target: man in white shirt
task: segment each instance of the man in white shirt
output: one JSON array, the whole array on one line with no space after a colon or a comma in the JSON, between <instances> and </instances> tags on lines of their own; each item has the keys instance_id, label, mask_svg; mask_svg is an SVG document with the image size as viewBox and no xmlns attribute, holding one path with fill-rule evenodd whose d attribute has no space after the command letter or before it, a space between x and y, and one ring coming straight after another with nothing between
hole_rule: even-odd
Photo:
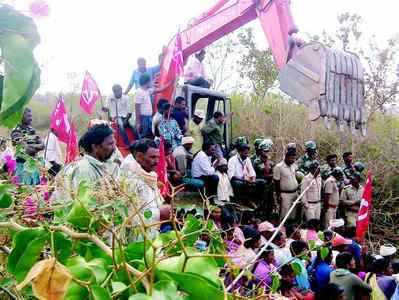
<instances>
[{"instance_id":1,"label":"man in white shirt","mask_svg":"<svg viewBox=\"0 0 399 300\"><path fill-rule=\"evenodd\" d=\"M273 171L273 179L275 183L275 189L278 200L280 204L280 218L283 219L287 214L294 201L295 201L298 195L297 192L299 184L296 178L296 173L298 168L295 163L296 159L296 148L288 147L286 152L284 160L276 165ZM294 219L296 215L296 210L294 210L290 216L290 219Z\"/></svg>"},{"instance_id":2,"label":"man in white shirt","mask_svg":"<svg viewBox=\"0 0 399 300\"><path fill-rule=\"evenodd\" d=\"M217 188L219 180L218 176L216 175L216 171L214 166L217 161L214 163L212 163L212 158L214 158L216 154L216 145L211 143L204 143L202 147L202 151L198 152L193 161L192 166L192 177L194 178L203 180L205 184L206 196L215 196L217 192Z\"/></svg>"},{"instance_id":3,"label":"man in white shirt","mask_svg":"<svg viewBox=\"0 0 399 300\"><path fill-rule=\"evenodd\" d=\"M63 164L63 157L59 141L57 136L55 132L51 129L45 141L44 160L46 169L48 169L50 174L54 176L60 171Z\"/></svg>"},{"instance_id":4,"label":"man in white shirt","mask_svg":"<svg viewBox=\"0 0 399 300\"><path fill-rule=\"evenodd\" d=\"M159 149L155 142L149 139L141 139L133 144L131 148L132 153L125 158L121 166L120 180L125 183L129 192L137 196L137 201L136 206L139 210L140 217L136 215L131 220L133 227L140 223L140 220L144 220L147 225L162 221L163 215L164 212L169 210L169 206L163 204L164 201L159 190L156 169L159 162ZM149 232L151 237L155 237L158 233L158 229L152 226ZM150 212L150 217L145 217L146 212ZM132 212L133 210L133 206L128 208ZM140 235L138 239L143 238Z\"/></svg>"},{"instance_id":5,"label":"man in white shirt","mask_svg":"<svg viewBox=\"0 0 399 300\"><path fill-rule=\"evenodd\" d=\"M194 55L190 57L185 67L184 73L184 77L185 83L192 85L201 87L206 88L210 88L211 84L205 79L206 77L205 70L203 65L203 61L206 53L204 49L201 50Z\"/></svg>"},{"instance_id":6,"label":"man in white shirt","mask_svg":"<svg viewBox=\"0 0 399 300\"><path fill-rule=\"evenodd\" d=\"M228 166L228 175L234 190L234 195L244 194L248 194L252 195L256 197L255 199L261 199L261 195L263 194L265 186L265 180L260 179L256 179L256 174L251 161L249 157L249 153L250 147L246 144L238 144L237 149L238 153L229 159Z\"/></svg>"},{"instance_id":7,"label":"man in white shirt","mask_svg":"<svg viewBox=\"0 0 399 300\"><path fill-rule=\"evenodd\" d=\"M136 130L141 138L152 137L152 115L153 113L151 97L154 91L151 87L151 78L148 74L144 73L139 80L140 87L137 91L135 97Z\"/></svg>"},{"instance_id":8,"label":"man in white shirt","mask_svg":"<svg viewBox=\"0 0 399 300\"><path fill-rule=\"evenodd\" d=\"M116 84L112 87L113 95L108 98L103 108L103 111L107 112L110 120L117 123L119 131L125 145L129 146L130 144L128 136L126 132L127 128L133 129L129 122L132 115L132 106L130 102L130 98L122 93L123 92L122 87L118 84Z\"/></svg>"}]
</instances>

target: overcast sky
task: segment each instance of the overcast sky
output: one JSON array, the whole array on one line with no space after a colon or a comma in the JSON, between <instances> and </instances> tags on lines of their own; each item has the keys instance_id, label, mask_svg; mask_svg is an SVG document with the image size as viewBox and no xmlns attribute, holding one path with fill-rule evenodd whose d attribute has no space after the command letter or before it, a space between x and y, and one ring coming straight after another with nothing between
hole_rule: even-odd
<instances>
[{"instance_id":1,"label":"overcast sky","mask_svg":"<svg viewBox=\"0 0 399 300\"><path fill-rule=\"evenodd\" d=\"M113 83L120 83L125 87L136 62L137 57L142 56L146 57L149 65L155 64L160 50L177 31L180 26L182 30L187 22L211 6L216 0L55 0L48 0L51 9L49 18L37 20L42 39L42 43L35 52L43 70L41 91L65 91L70 88L67 74L73 72L80 75L87 69L92 73L104 94L108 93ZM382 40L399 32L397 24L399 0L292 0L292 10L295 21L301 32L318 33L324 29L333 32L337 23L336 16L343 11L356 12L364 18L364 27L368 32L376 34ZM266 39L261 38L261 29L254 21L253 25L259 33L259 43L267 47ZM31 0L11 0L22 10Z\"/></svg>"}]
</instances>

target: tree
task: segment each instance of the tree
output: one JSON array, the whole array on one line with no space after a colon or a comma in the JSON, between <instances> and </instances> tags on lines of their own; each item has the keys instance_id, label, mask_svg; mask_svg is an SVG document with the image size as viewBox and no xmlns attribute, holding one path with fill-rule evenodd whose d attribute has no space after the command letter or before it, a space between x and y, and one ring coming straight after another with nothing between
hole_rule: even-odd
<instances>
[{"instance_id":1,"label":"tree","mask_svg":"<svg viewBox=\"0 0 399 300\"><path fill-rule=\"evenodd\" d=\"M227 35L209 46L207 50L206 63L207 75L213 82L213 89L224 92L229 92L240 87L239 78L236 76L237 72L237 65L235 60L241 51L239 43L238 44L236 33L232 33Z\"/></svg>"},{"instance_id":2,"label":"tree","mask_svg":"<svg viewBox=\"0 0 399 300\"><path fill-rule=\"evenodd\" d=\"M275 64L272 54L271 49L263 50L258 49L255 40L253 30L252 28L246 28L246 29L238 33L239 42L244 49L244 53L238 63L240 67L239 72L242 79L249 79L257 99L263 99L268 91L275 83L278 75L278 71Z\"/></svg>"}]
</instances>

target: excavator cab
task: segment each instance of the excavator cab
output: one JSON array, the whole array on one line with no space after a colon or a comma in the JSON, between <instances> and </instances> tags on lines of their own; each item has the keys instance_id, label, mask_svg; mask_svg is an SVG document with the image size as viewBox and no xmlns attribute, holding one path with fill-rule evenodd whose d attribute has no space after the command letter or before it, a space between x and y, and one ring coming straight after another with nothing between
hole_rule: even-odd
<instances>
[{"instance_id":1,"label":"excavator cab","mask_svg":"<svg viewBox=\"0 0 399 300\"><path fill-rule=\"evenodd\" d=\"M231 103L229 98L225 95L221 93L216 91L195 86L186 84L182 86L180 93L186 100L189 114L190 121L196 109L200 109L204 111L206 118L204 121L205 122L212 119L213 115L216 111L220 111L226 115L230 113L231 109ZM224 142L226 149L230 149L231 144L232 130L232 122L228 122L225 124L224 137Z\"/></svg>"},{"instance_id":2,"label":"excavator cab","mask_svg":"<svg viewBox=\"0 0 399 300\"><path fill-rule=\"evenodd\" d=\"M328 48L318 42L314 42L301 46L287 63L279 72L280 89L288 95L309 107L309 118L313 121L322 117L327 128L331 128L331 122L335 121L339 129L343 130L347 125L354 134L357 129L361 131L362 135L366 135L366 118L364 94L363 68L359 58L353 53Z\"/></svg>"}]
</instances>

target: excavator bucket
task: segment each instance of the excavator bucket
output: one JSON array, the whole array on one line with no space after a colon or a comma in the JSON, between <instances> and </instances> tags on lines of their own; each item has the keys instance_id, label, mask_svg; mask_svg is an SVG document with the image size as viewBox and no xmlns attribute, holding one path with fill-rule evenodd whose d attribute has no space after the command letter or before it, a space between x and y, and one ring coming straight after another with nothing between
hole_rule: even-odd
<instances>
[{"instance_id":1,"label":"excavator bucket","mask_svg":"<svg viewBox=\"0 0 399 300\"><path fill-rule=\"evenodd\" d=\"M330 128L332 120L335 120L339 129L343 130L346 125L351 129L352 133L357 129L361 131L362 135L366 135L366 118L364 94L363 68L359 59L355 54L348 52L331 49L326 47L319 43L311 43L305 45L298 50L292 58L282 69L279 75L280 85L280 89L288 95L306 105L310 109L309 117L312 121L322 117L327 128Z\"/></svg>"}]
</instances>

